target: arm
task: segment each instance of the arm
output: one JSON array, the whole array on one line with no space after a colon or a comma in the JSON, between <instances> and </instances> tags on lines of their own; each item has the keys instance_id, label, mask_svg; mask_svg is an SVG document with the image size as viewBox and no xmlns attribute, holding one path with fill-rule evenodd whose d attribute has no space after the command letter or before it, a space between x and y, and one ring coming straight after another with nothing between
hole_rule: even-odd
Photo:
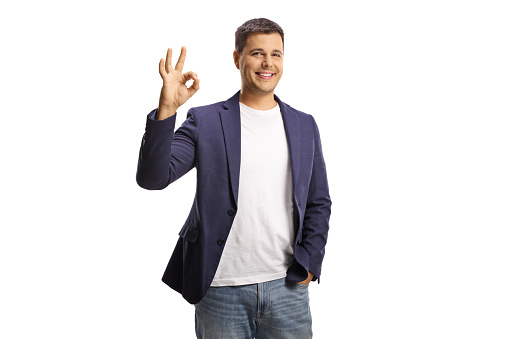
<instances>
[{"instance_id":1,"label":"arm","mask_svg":"<svg viewBox=\"0 0 509 339\"><path fill-rule=\"evenodd\" d=\"M199 128L192 109L188 113L187 118L179 129L174 132L176 114L162 121L160 121L155 118L157 110L152 111L147 118L146 131L143 137L139 153L138 166L136 177L137 182L140 187L151 190L158 190L164 188L185 174L195 166L195 149Z\"/></svg>"},{"instance_id":2,"label":"arm","mask_svg":"<svg viewBox=\"0 0 509 339\"><path fill-rule=\"evenodd\" d=\"M171 64L172 49L168 49L166 61L161 59L159 65L159 72L163 80L158 109L151 112L147 118L146 129L140 149L136 179L141 187L152 190L164 188L194 167L194 154L198 131L198 126L190 109L188 118L174 134L176 110L190 98L199 88L199 80L194 72L182 73L187 50L183 47L177 63L174 70ZM195 80L189 88L184 84L191 79Z\"/></svg>"},{"instance_id":3,"label":"arm","mask_svg":"<svg viewBox=\"0 0 509 339\"><path fill-rule=\"evenodd\" d=\"M315 280L320 278L322 262L325 252L325 248L329 226L329 220L331 212L331 200L329 194L328 184L325 164L322 152L321 142L319 132L316 123L313 118L314 136L314 155L312 173L310 181L307 201L303 224L302 245L309 254L309 273L308 280Z\"/></svg>"}]
</instances>

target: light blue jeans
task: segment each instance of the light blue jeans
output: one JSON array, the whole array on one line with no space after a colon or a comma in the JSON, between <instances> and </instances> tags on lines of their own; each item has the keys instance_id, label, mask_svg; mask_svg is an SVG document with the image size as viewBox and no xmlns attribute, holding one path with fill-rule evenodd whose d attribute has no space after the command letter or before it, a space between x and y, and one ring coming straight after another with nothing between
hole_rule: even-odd
<instances>
[{"instance_id":1,"label":"light blue jeans","mask_svg":"<svg viewBox=\"0 0 509 339\"><path fill-rule=\"evenodd\" d=\"M312 338L312 322L309 304L308 286L292 282L283 278L277 280L261 283L241 286L211 287L205 296L195 307L195 331L198 339L293 339L307 339Z\"/></svg>"}]
</instances>

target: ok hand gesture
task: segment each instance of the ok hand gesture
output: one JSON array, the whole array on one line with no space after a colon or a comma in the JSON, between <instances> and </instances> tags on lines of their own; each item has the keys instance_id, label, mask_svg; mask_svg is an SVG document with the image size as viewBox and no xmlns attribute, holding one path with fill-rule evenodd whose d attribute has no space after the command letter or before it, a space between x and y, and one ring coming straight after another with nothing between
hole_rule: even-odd
<instances>
[{"instance_id":1,"label":"ok hand gesture","mask_svg":"<svg viewBox=\"0 0 509 339\"><path fill-rule=\"evenodd\" d=\"M171 63L172 53L172 49L168 47L166 59L162 58L159 63L159 72L163 80L163 84L160 96L159 105L156 117L157 120L162 120L174 115L178 107L182 105L199 90L199 80L197 75L193 72L188 72L182 75L182 72L187 51L185 47L182 47L180 56L173 70ZM191 79L194 81L190 87L186 87L186 83Z\"/></svg>"}]
</instances>

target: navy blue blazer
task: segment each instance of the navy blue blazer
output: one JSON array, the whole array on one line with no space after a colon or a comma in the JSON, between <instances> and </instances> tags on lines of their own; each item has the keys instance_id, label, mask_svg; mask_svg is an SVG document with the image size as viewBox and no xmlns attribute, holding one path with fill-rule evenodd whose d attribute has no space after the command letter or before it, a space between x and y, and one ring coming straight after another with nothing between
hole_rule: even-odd
<instances>
[{"instance_id":1,"label":"navy blue blazer","mask_svg":"<svg viewBox=\"0 0 509 339\"><path fill-rule=\"evenodd\" d=\"M190 109L182 126L174 132L175 116L159 121L155 120L156 109L149 113L139 155L136 179L139 186L151 190L163 189L193 168L197 171L196 194L188 217L179 233L179 239L162 278L165 283L180 293L190 303L198 303L206 293L213 279L234 219L237 212L237 204L241 155L241 132L239 98L239 92L228 100L210 105ZM288 141L293 183L294 222L296 228L294 244L294 261L287 273L287 279L295 282L305 280L310 270L319 281L329 226L331 207L325 166L318 129L313 117L289 106L275 96L280 108Z\"/></svg>"}]
</instances>

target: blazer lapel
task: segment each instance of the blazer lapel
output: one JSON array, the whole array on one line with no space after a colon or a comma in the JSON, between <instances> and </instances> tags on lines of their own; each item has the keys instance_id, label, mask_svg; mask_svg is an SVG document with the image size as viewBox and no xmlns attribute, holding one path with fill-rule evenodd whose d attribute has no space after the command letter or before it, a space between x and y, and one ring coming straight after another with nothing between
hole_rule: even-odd
<instances>
[{"instance_id":1,"label":"blazer lapel","mask_svg":"<svg viewBox=\"0 0 509 339\"><path fill-rule=\"evenodd\" d=\"M239 91L224 103L222 109L219 113L220 115L226 149L231 186L236 204L238 205L238 197L239 181L241 158L241 122L240 120ZM280 107L286 134L289 150L291 165L293 190L295 195L296 183L298 178L300 167L300 125L297 115L289 109L289 107L276 96L274 96Z\"/></svg>"},{"instance_id":2,"label":"blazer lapel","mask_svg":"<svg viewBox=\"0 0 509 339\"><path fill-rule=\"evenodd\" d=\"M301 146L300 127L299 120L296 114L289 109L290 108L275 95L275 98L279 105L283 119L284 124L286 133L290 156L292 176L293 191L295 196L296 189L296 185L298 178L300 167L300 152Z\"/></svg>"},{"instance_id":3,"label":"blazer lapel","mask_svg":"<svg viewBox=\"0 0 509 339\"><path fill-rule=\"evenodd\" d=\"M224 138L231 186L236 204L238 207L238 194L241 156L241 124L240 120L239 91L224 103L222 109L219 113L220 115Z\"/></svg>"}]
</instances>

